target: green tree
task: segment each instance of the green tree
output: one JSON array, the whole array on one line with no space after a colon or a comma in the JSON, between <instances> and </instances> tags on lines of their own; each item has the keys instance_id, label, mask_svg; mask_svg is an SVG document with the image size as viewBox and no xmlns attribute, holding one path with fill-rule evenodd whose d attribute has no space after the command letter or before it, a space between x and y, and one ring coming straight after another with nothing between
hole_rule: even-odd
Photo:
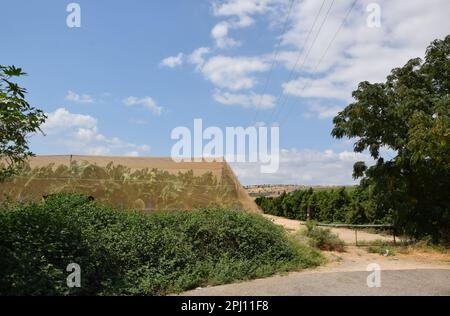
<instances>
[{"instance_id":1,"label":"green tree","mask_svg":"<svg viewBox=\"0 0 450 316\"><path fill-rule=\"evenodd\" d=\"M392 70L385 83L377 83L361 82L353 95L356 102L349 105L334 118L333 136L340 139L344 137L355 138L354 151L361 152L368 150L376 161L375 165L369 168L361 161L354 165L354 178L362 178L361 185L365 188L371 189L378 209L386 213L393 213L393 222L411 236L418 237L431 234L435 241L442 239L450 239L450 79L450 35L443 40L436 40L427 48L425 60L418 58L410 60L405 66ZM383 147L395 152L395 157L386 161L379 152Z\"/></svg>"},{"instance_id":2,"label":"green tree","mask_svg":"<svg viewBox=\"0 0 450 316\"><path fill-rule=\"evenodd\" d=\"M32 133L42 130L38 127L45 121L46 117L42 110L32 107L25 99L26 89L22 88L16 83L11 80L15 77L20 77L26 75L21 69L14 66L4 66L0 65L0 181L2 181L7 177L13 175L16 171L27 158L32 155L28 145L28 136Z\"/></svg>"}]
</instances>

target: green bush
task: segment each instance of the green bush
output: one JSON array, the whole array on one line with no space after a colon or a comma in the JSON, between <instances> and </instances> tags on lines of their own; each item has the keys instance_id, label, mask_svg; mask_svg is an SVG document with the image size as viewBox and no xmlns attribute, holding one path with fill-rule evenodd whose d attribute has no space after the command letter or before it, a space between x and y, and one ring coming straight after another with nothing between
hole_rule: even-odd
<instances>
[{"instance_id":1,"label":"green bush","mask_svg":"<svg viewBox=\"0 0 450 316\"><path fill-rule=\"evenodd\" d=\"M312 221L309 221L305 223L307 228L306 232L306 236L310 238L310 245L319 249L326 251L336 251L341 252L345 251L344 247L346 243L339 238L337 234L332 233L330 229L324 229L317 227L316 223Z\"/></svg>"},{"instance_id":2,"label":"green bush","mask_svg":"<svg viewBox=\"0 0 450 316\"><path fill-rule=\"evenodd\" d=\"M396 251L395 247L392 246L392 244L384 241L376 241L366 249L370 253L374 253L379 254L385 256L394 256L396 255Z\"/></svg>"},{"instance_id":3,"label":"green bush","mask_svg":"<svg viewBox=\"0 0 450 316\"><path fill-rule=\"evenodd\" d=\"M282 229L259 215L220 209L169 212L150 215L137 212L123 212L101 206L80 195L58 195L49 197L42 204L3 206L0 217L0 295L161 295L172 292L176 292L208 284L216 284L271 275L276 272L309 267L321 264L322 258L318 252L292 241ZM68 288L66 284L66 268L69 263L78 263L81 268L81 288Z\"/></svg>"}]
</instances>

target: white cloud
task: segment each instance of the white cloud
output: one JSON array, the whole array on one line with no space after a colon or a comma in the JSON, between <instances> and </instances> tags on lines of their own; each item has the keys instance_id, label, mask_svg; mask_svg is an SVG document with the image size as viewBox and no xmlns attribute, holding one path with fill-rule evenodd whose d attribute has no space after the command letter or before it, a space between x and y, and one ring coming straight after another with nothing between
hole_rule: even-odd
<instances>
[{"instance_id":1,"label":"white cloud","mask_svg":"<svg viewBox=\"0 0 450 316\"><path fill-rule=\"evenodd\" d=\"M306 118L307 117L316 117L320 119L329 119L335 117L339 112L343 110L343 108L338 106L330 106L322 105L319 103L311 103L313 104L309 104L309 111L305 113Z\"/></svg>"},{"instance_id":2,"label":"white cloud","mask_svg":"<svg viewBox=\"0 0 450 316\"><path fill-rule=\"evenodd\" d=\"M81 142L89 143L95 141L104 141L105 137L102 135L98 133L98 130L96 126L95 126L91 128L78 128L78 129L75 134L74 137Z\"/></svg>"},{"instance_id":3,"label":"white cloud","mask_svg":"<svg viewBox=\"0 0 450 316\"><path fill-rule=\"evenodd\" d=\"M226 48L238 46L241 43L229 37L229 31L232 29L242 29L250 26L255 23L251 15L262 14L268 11L270 4L277 1L269 0L228 0L226 1L217 1L213 3L213 14L218 17L223 17L228 18L228 20L217 23L212 30L211 34L215 41L218 48Z\"/></svg>"},{"instance_id":4,"label":"white cloud","mask_svg":"<svg viewBox=\"0 0 450 316\"><path fill-rule=\"evenodd\" d=\"M182 65L184 57L183 53L180 53L176 56L171 56L166 58L161 61L160 65L163 66L171 68L176 68L174 67Z\"/></svg>"},{"instance_id":5,"label":"white cloud","mask_svg":"<svg viewBox=\"0 0 450 316\"><path fill-rule=\"evenodd\" d=\"M122 101L127 106L142 106L147 109L151 111L152 113L156 115L160 115L162 113L163 107L157 105L157 104L152 98L147 96L142 98L138 98L133 96L130 96Z\"/></svg>"},{"instance_id":6,"label":"white cloud","mask_svg":"<svg viewBox=\"0 0 450 316\"><path fill-rule=\"evenodd\" d=\"M381 6L381 28L369 28L366 23L368 15L366 9L371 0L360 0L349 17L346 25L342 28L337 37L321 64L319 62L349 8L352 1L336 1L334 6L308 58L304 59L306 51L310 49L314 32L305 46L305 40L321 3L314 0L306 0L296 6L292 15L292 26L282 37L284 46L296 47L297 51L285 51L280 53L279 57L290 71L298 56L302 56L300 66L305 59L304 67L298 67L297 72L301 75L299 79L284 84L284 88L291 87L284 92L300 97L337 98L347 102L351 99L351 93L357 86L359 82L367 80L373 82L384 81L392 68L402 66L411 58L423 56L426 48L432 40L444 37L450 28L450 23L447 12L450 12L450 2L446 0L431 0L426 2L418 0L412 0L407 2L381 0L376 2ZM315 78L303 92L303 84L311 75ZM322 21L323 12L318 22ZM317 72L313 73L317 66Z\"/></svg>"},{"instance_id":7,"label":"white cloud","mask_svg":"<svg viewBox=\"0 0 450 316\"><path fill-rule=\"evenodd\" d=\"M265 0L227 0L213 3L213 12L215 16L223 16L227 17L232 16L237 16L240 20L250 16L254 14L261 14L267 11L270 3L275 1Z\"/></svg>"},{"instance_id":8,"label":"white cloud","mask_svg":"<svg viewBox=\"0 0 450 316\"><path fill-rule=\"evenodd\" d=\"M229 37L228 36L229 28L233 26L227 22L223 21L215 25L211 31L211 36L215 39L217 47L220 48L226 48L235 47L240 45L240 42L237 41Z\"/></svg>"},{"instance_id":9,"label":"white cloud","mask_svg":"<svg viewBox=\"0 0 450 316\"><path fill-rule=\"evenodd\" d=\"M357 183L352 177L353 164L358 161L365 161L368 165L373 164L373 160L367 154L359 154L349 151L335 152L332 150L316 151L318 150L302 150L293 149L289 150L282 150L280 154L280 166L278 172L273 174L260 174L260 169L258 164L242 163L233 163L231 164L239 179L244 184L293 184L316 185L350 185Z\"/></svg>"},{"instance_id":10,"label":"white cloud","mask_svg":"<svg viewBox=\"0 0 450 316\"><path fill-rule=\"evenodd\" d=\"M66 100L77 103L82 103L86 104L93 103L94 101L92 97L90 95L86 94L78 94L70 90L69 90L66 96Z\"/></svg>"},{"instance_id":11,"label":"white cloud","mask_svg":"<svg viewBox=\"0 0 450 316\"><path fill-rule=\"evenodd\" d=\"M256 80L251 74L268 71L269 65L260 58L255 57L251 58L247 57L228 57L220 55L211 58L206 62L201 70L205 78L209 80L217 86L221 88L226 88L233 90L248 89L254 87Z\"/></svg>"},{"instance_id":12,"label":"white cloud","mask_svg":"<svg viewBox=\"0 0 450 316\"><path fill-rule=\"evenodd\" d=\"M275 107L275 97L267 94L261 95L252 92L249 94L235 94L227 92L216 91L212 97L218 102L225 105L231 105L229 106L236 105L241 106L245 108L249 108L268 109Z\"/></svg>"},{"instance_id":13,"label":"white cloud","mask_svg":"<svg viewBox=\"0 0 450 316\"><path fill-rule=\"evenodd\" d=\"M47 133L51 133L62 129L83 127L92 128L96 126L97 120L93 117L88 115L76 114L71 113L64 108L60 108L53 112L47 114L48 118L41 128Z\"/></svg>"},{"instance_id":14,"label":"white cloud","mask_svg":"<svg viewBox=\"0 0 450 316\"><path fill-rule=\"evenodd\" d=\"M66 153L76 153L94 155L108 155L112 153L122 155L131 151L141 153L150 151L150 147L146 144L138 145L127 142L117 137L107 137L99 132L98 123L97 119L89 115L72 113L63 108L59 108L53 112L47 114L47 121L43 124L42 129L46 136L37 136L41 142L47 145L52 144L57 144L59 148L64 149Z\"/></svg>"},{"instance_id":15,"label":"white cloud","mask_svg":"<svg viewBox=\"0 0 450 316\"><path fill-rule=\"evenodd\" d=\"M352 87L346 82L338 81L334 81L330 79L317 79L313 80L309 78L301 78L282 84L283 92L288 95L292 95L300 97L308 98L309 97L338 99L347 101L351 101L351 92Z\"/></svg>"},{"instance_id":16,"label":"white cloud","mask_svg":"<svg viewBox=\"0 0 450 316\"><path fill-rule=\"evenodd\" d=\"M285 95L297 98L303 98L302 102L288 101L287 105L294 103L306 104L303 115L322 119L331 117L340 110L340 106L330 105L330 99L339 105L353 101L351 94L360 81L383 82L391 69L404 65L411 58L423 56L426 48L435 38L444 38L450 28L450 20L447 16L450 11L450 0L411 0L406 4L402 1L382 0L376 1L381 7L381 28L368 28L367 21L369 13L365 10L372 0L359 0L342 28L340 26L353 1L334 1L326 21L324 17L332 1L326 1L311 34L307 37L323 1L311 0L302 0L294 3L286 32L281 35L282 45L278 55L278 65L282 65L290 73L295 64L294 76L272 85L279 84ZM268 52L246 57L217 55L205 60L204 55L211 52L209 48L202 47L191 54L188 58L189 62L220 90L232 91L212 95L219 102L226 104L238 104L248 107L252 102L248 95L234 93L239 90L254 88L258 82L258 75L268 70L272 53ZM213 0L212 14L220 19L210 31L217 47L222 48L238 45L240 43L231 37L230 33L254 24L258 16L263 16L273 24L283 26L290 2L285 0ZM325 20L321 33L318 28ZM279 113L283 117L285 113L283 108ZM339 33L334 37L339 28Z\"/></svg>"},{"instance_id":17,"label":"white cloud","mask_svg":"<svg viewBox=\"0 0 450 316\"><path fill-rule=\"evenodd\" d=\"M204 55L209 54L210 52L210 48L206 47L200 47L193 51L188 57L188 62L192 64L196 65L196 69L199 70L202 68L205 62Z\"/></svg>"}]
</instances>

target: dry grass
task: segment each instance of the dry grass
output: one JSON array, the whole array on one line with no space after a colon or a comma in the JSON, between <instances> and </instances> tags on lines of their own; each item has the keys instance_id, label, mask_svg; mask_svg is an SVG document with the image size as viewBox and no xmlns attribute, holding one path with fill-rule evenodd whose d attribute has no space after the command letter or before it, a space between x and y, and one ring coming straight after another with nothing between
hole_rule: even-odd
<instances>
[{"instance_id":1,"label":"dry grass","mask_svg":"<svg viewBox=\"0 0 450 316\"><path fill-rule=\"evenodd\" d=\"M440 245L433 245L426 239L421 241L415 242L409 242L399 243L395 244L392 242L381 241L381 240L370 243L366 249L371 253L378 253L381 255L398 256L413 257L419 259L445 262L448 263L450 262L450 249Z\"/></svg>"}]
</instances>

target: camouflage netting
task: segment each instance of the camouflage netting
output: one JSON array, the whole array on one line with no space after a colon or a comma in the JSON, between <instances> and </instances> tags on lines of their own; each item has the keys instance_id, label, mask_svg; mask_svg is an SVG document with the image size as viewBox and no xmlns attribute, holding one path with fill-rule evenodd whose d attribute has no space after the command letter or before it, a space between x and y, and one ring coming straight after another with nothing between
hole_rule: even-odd
<instances>
[{"instance_id":1,"label":"camouflage netting","mask_svg":"<svg viewBox=\"0 0 450 316\"><path fill-rule=\"evenodd\" d=\"M258 211L258 207L241 186L229 165L225 162L189 162L177 163L168 158L139 158L117 157L73 156L40 156L31 158L20 173L16 176L0 184L1 200L10 199L22 202L41 201L45 196L61 192L69 192L84 193L105 204L117 207L139 209L148 211L163 210L190 209L206 207L218 207L254 211Z\"/></svg>"}]
</instances>

